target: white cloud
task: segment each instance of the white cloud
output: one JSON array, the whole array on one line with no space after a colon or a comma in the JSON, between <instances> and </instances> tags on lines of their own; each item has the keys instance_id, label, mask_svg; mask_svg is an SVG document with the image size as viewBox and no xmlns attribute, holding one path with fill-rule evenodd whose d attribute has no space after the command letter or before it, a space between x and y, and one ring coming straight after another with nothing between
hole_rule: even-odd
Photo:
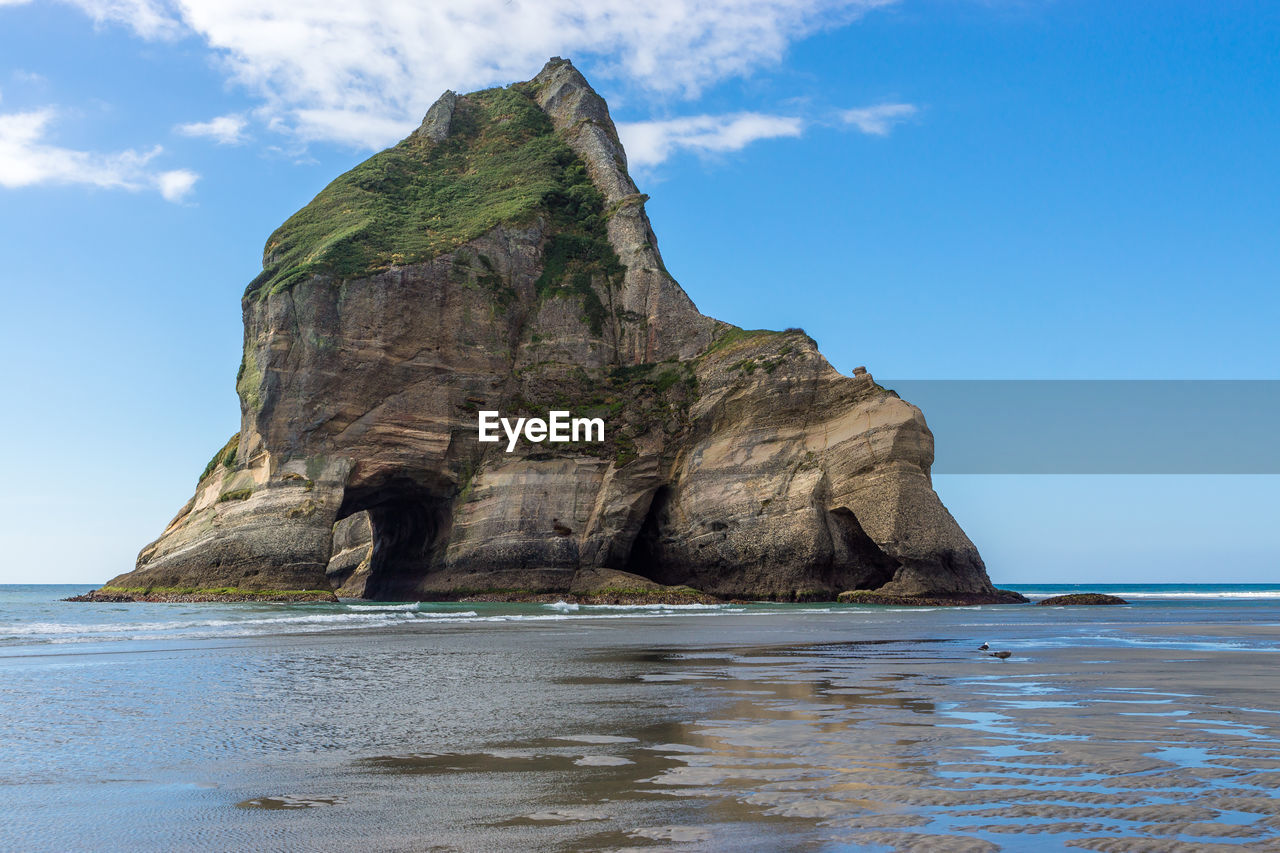
<instances>
[{"instance_id":1,"label":"white cloud","mask_svg":"<svg viewBox=\"0 0 1280 853\"><path fill-rule=\"evenodd\" d=\"M870 10L897 0L610 0L307 0L67 0L98 20L122 22L145 38L165 38L181 32L195 34L219 54L230 76L263 99L265 122L275 121L301 136L376 148L404 136L445 88L462 91L529 78L551 54L576 57L591 66L594 77L617 80L664 97L694 97L708 85L779 63L791 43L817 31L850 22Z\"/></svg>"},{"instance_id":2,"label":"white cloud","mask_svg":"<svg viewBox=\"0 0 1280 853\"><path fill-rule=\"evenodd\" d=\"M273 124L274 129L284 132L294 132L305 140L332 140L370 150L380 149L406 136L415 124L421 120L421 116L410 118L400 118L380 112L356 108L299 108L292 111L291 121L277 117Z\"/></svg>"},{"instance_id":3,"label":"white cloud","mask_svg":"<svg viewBox=\"0 0 1280 853\"><path fill-rule=\"evenodd\" d=\"M872 135L887 136L893 127L916 114L918 110L914 105L902 103L891 103L862 108L844 110L839 115L844 122L856 126L861 132Z\"/></svg>"},{"instance_id":4,"label":"white cloud","mask_svg":"<svg viewBox=\"0 0 1280 853\"><path fill-rule=\"evenodd\" d=\"M174 38L182 32L182 26L163 2L152 0L62 0L64 2L79 8L99 25L106 23L118 23L127 25L143 38Z\"/></svg>"},{"instance_id":5,"label":"white cloud","mask_svg":"<svg viewBox=\"0 0 1280 853\"><path fill-rule=\"evenodd\" d=\"M47 130L56 115L52 107L21 113L0 114L0 187L14 188L45 184L76 184L135 191L149 188L158 190L166 200L177 201L183 198L199 177L194 173L186 170L154 172L149 163L163 151L158 145L148 151L129 150L113 153L96 153L55 146L46 141Z\"/></svg>"},{"instance_id":6,"label":"white cloud","mask_svg":"<svg viewBox=\"0 0 1280 853\"><path fill-rule=\"evenodd\" d=\"M631 123L619 123L618 132L632 166L642 168L658 165L677 151L684 149L704 153L736 151L757 140L781 137L797 137L803 132L804 122L799 118L753 113L739 113L719 116L707 115Z\"/></svg>"},{"instance_id":7,"label":"white cloud","mask_svg":"<svg viewBox=\"0 0 1280 853\"><path fill-rule=\"evenodd\" d=\"M183 200L190 192L199 178L198 174L186 169L161 172L156 177L156 184L162 196L167 200L175 203Z\"/></svg>"},{"instance_id":8,"label":"white cloud","mask_svg":"<svg viewBox=\"0 0 1280 853\"><path fill-rule=\"evenodd\" d=\"M681 150L708 153L737 151L758 140L783 137L799 137L812 122L803 118L747 112L725 115L708 115L618 124L618 131L628 155L630 165L641 169L658 165ZM860 132L881 136L888 135L893 125L917 113L917 108L909 104L883 104L870 107L837 111L839 122L854 125ZM829 119L815 123L829 125Z\"/></svg>"},{"instance_id":9,"label":"white cloud","mask_svg":"<svg viewBox=\"0 0 1280 853\"><path fill-rule=\"evenodd\" d=\"M226 115L217 117L205 122L194 122L179 125L173 129L181 135L193 137L203 137L212 139L219 144L230 145L244 141L244 131L248 123L244 117L239 115Z\"/></svg>"},{"instance_id":10,"label":"white cloud","mask_svg":"<svg viewBox=\"0 0 1280 853\"><path fill-rule=\"evenodd\" d=\"M166 3L153 0L61 0L65 4L77 7L98 24L115 23L126 25L145 38L171 38L181 33L183 28L180 22L167 7ZM33 0L0 0L0 7L26 5Z\"/></svg>"}]
</instances>

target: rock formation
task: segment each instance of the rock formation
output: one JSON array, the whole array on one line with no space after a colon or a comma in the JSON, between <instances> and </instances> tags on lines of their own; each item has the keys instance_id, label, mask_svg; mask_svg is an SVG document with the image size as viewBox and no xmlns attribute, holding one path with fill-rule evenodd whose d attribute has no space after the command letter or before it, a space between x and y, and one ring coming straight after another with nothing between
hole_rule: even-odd
<instances>
[{"instance_id":1,"label":"rock formation","mask_svg":"<svg viewBox=\"0 0 1280 853\"><path fill-rule=\"evenodd\" d=\"M1129 603L1121 597L1100 593L1071 593L1045 598L1035 603L1039 606L1086 606L1109 605L1125 605Z\"/></svg>"},{"instance_id":2,"label":"rock formation","mask_svg":"<svg viewBox=\"0 0 1280 853\"><path fill-rule=\"evenodd\" d=\"M976 550L930 487L933 438L920 411L863 373L847 378L832 368L803 331L746 331L702 315L666 269L605 103L567 60L553 59L532 81L460 96L446 92L413 135L337 179L269 238L261 274L243 296L244 353L238 381L242 429L209 464L190 502L138 559L136 569L109 582L101 595L290 595L320 590L377 599L439 599L488 596L703 593L727 598L831 600L847 589L999 601ZM544 418L551 409L605 420L605 442L481 444L476 436L479 410Z\"/></svg>"}]
</instances>

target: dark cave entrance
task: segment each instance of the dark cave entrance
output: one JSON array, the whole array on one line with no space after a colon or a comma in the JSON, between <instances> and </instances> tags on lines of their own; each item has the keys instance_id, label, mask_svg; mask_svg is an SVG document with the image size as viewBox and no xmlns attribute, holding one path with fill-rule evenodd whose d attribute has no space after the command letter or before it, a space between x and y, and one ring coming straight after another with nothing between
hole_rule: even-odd
<instances>
[{"instance_id":1,"label":"dark cave entrance","mask_svg":"<svg viewBox=\"0 0 1280 853\"><path fill-rule=\"evenodd\" d=\"M370 572L362 597L375 600L412 600L417 598L420 582L439 562L449 539L452 523L452 495L442 489L433 489L410 477L392 477L378 486L364 486L347 490L338 518L362 511L368 511L371 531Z\"/></svg>"},{"instance_id":2,"label":"dark cave entrance","mask_svg":"<svg viewBox=\"0 0 1280 853\"><path fill-rule=\"evenodd\" d=\"M665 485L658 488L653 495L639 530L632 544L625 563L621 568L625 571L665 585L679 584L684 581L683 576L677 577L675 571L664 558L662 541L669 522L669 514L671 499L671 490Z\"/></svg>"},{"instance_id":3,"label":"dark cave entrance","mask_svg":"<svg viewBox=\"0 0 1280 853\"><path fill-rule=\"evenodd\" d=\"M891 581L900 566L900 562L883 551L863 529L855 514L849 508L841 506L826 512L827 527L832 541L831 563L823 570L819 570L823 580L839 591L850 589L875 589ZM692 581L688 568L673 560L667 547L671 524L672 492L666 485L655 491L622 569L628 572L665 585L679 585ZM725 529L725 524L711 521L706 527L712 531Z\"/></svg>"},{"instance_id":4,"label":"dark cave entrance","mask_svg":"<svg viewBox=\"0 0 1280 853\"><path fill-rule=\"evenodd\" d=\"M866 533L854 513L846 507L838 507L827 512L828 528L832 538L833 550L833 580L843 589L875 589L891 581L900 564L898 560L885 553Z\"/></svg>"}]
</instances>

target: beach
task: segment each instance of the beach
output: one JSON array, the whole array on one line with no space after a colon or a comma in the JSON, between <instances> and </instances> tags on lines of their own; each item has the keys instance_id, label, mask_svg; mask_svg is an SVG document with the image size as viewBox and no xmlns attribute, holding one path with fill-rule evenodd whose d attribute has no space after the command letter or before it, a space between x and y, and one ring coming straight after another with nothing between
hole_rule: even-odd
<instances>
[{"instance_id":1,"label":"beach","mask_svg":"<svg viewBox=\"0 0 1280 853\"><path fill-rule=\"evenodd\" d=\"M84 587L0 587L0 715L9 734L0 778L9 800L0 818L0 848L30 850L625 850L1280 850L1276 788L1280 781L1279 587L1129 587L1130 606L1063 608L1005 605L957 608L894 608L827 604L611 607L546 604L75 604L58 601ZM1003 662L976 650L982 642L1014 654ZM1014 587L1034 598L1067 589Z\"/></svg>"}]
</instances>

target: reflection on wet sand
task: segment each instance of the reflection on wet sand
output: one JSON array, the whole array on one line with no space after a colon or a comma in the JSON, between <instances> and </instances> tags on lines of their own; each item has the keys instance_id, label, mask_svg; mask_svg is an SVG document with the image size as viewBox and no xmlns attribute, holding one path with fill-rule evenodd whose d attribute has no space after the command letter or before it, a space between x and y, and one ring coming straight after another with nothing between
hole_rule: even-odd
<instances>
[{"instance_id":1,"label":"reflection on wet sand","mask_svg":"<svg viewBox=\"0 0 1280 853\"><path fill-rule=\"evenodd\" d=\"M1084 663L1068 648L1006 662L976 656L967 642L888 641L682 652L657 649L600 658L626 676L592 678L593 702L605 702L610 686L687 691L660 723L644 714L626 731L550 732L541 740L490 745L483 753L394 755L370 759L364 765L382 772L431 776L443 784L520 793L496 801L487 815L492 832L524 830L555 849L885 849L915 851L1049 850L1150 851L1280 850L1280 743L1274 734L1278 703L1265 657L1217 650L1208 669L1200 656L1194 685L1177 666L1153 667L1149 650L1109 648L1106 663ZM679 708L710 709L685 719Z\"/></svg>"}]
</instances>

